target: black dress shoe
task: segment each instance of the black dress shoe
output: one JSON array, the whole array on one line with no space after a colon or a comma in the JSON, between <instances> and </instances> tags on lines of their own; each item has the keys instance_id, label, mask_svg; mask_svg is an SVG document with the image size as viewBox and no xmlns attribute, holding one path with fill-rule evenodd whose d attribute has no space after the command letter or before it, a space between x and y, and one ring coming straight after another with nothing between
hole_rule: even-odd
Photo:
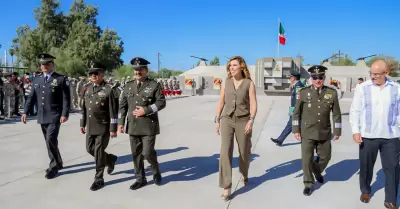
<instances>
[{"instance_id":1,"label":"black dress shoe","mask_svg":"<svg viewBox=\"0 0 400 209\"><path fill-rule=\"evenodd\" d=\"M59 165L57 166L58 170L62 170L63 169L63 165Z\"/></svg>"},{"instance_id":2,"label":"black dress shoe","mask_svg":"<svg viewBox=\"0 0 400 209\"><path fill-rule=\"evenodd\" d=\"M311 188L307 188L307 187L303 190L303 194L306 196L310 196L312 193L312 189Z\"/></svg>"},{"instance_id":3,"label":"black dress shoe","mask_svg":"<svg viewBox=\"0 0 400 209\"><path fill-rule=\"evenodd\" d=\"M145 186L147 185L147 181L145 180L141 180L143 181L137 181L133 184L130 186L131 191L132 190L135 190L140 189L140 188Z\"/></svg>"},{"instance_id":4,"label":"black dress shoe","mask_svg":"<svg viewBox=\"0 0 400 209\"><path fill-rule=\"evenodd\" d=\"M161 184L162 177L161 174L157 174L153 176L153 180L156 185L158 186L162 185Z\"/></svg>"},{"instance_id":5,"label":"black dress shoe","mask_svg":"<svg viewBox=\"0 0 400 209\"><path fill-rule=\"evenodd\" d=\"M278 140L273 138L270 138L272 142L277 143L278 143Z\"/></svg>"},{"instance_id":6,"label":"black dress shoe","mask_svg":"<svg viewBox=\"0 0 400 209\"><path fill-rule=\"evenodd\" d=\"M99 180L97 181L96 181L91 185L90 190L95 191L100 189L104 186L104 182L103 180Z\"/></svg>"},{"instance_id":7,"label":"black dress shoe","mask_svg":"<svg viewBox=\"0 0 400 209\"><path fill-rule=\"evenodd\" d=\"M114 155L110 155L112 156L112 161L111 165L108 166L107 172L108 174L112 174L112 173L114 170L116 162L118 158L118 157Z\"/></svg>"},{"instance_id":8,"label":"black dress shoe","mask_svg":"<svg viewBox=\"0 0 400 209\"><path fill-rule=\"evenodd\" d=\"M324 183L324 179L322 175L316 177L317 183L318 181L321 185L322 184Z\"/></svg>"},{"instance_id":9,"label":"black dress shoe","mask_svg":"<svg viewBox=\"0 0 400 209\"><path fill-rule=\"evenodd\" d=\"M272 142L274 142L277 146L281 146L282 144L283 143L277 140L278 139L270 138Z\"/></svg>"},{"instance_id":10,"label":"black dress shoe","mask_svg":"<svg viewBox=\"0 0 400 209\"><path fill-rule=\"evenodd\" d=\"M58 171L59 170L49 170L51 171L46 171L46 173L45 178L49 179L53 179L53 178L57 177Z\"/></svg>"}]
</instances>

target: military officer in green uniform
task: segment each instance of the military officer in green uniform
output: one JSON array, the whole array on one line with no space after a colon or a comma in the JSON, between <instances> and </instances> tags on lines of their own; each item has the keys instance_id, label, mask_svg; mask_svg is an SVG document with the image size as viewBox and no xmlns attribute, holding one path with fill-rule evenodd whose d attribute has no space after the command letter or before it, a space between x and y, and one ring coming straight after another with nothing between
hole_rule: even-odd
<instances>
[{"instance_id":1,"label":"military officer in green uniform","mask_svg":"<svg viewBox=\"0 0 400 209\"><path fill-rule=\"evenodd\" d=\"M83 96L82 109L82 118L80 122L80 129L82 134L86 134L86 146L87 152L95 157L96 171L94 182L90 188L92 191L96 191L104 186L103 172L106 166L108 167L107 171L109 175L113 172L115 164L117 160L117 156L105 152L109 142L110 137L117 137L118 109L118 99L118 94L115 89L105 82L104 77L104 71L105 67L99 62L93 62L89 71L89 75L92 82L87 86Z\"/></svg>"},{"instance_id":2,"label":"military officer in green uniform","mask_svg":"<svg viewBox=\"0 0 400 209\"><path fill-rule=\"evenodd\" d=\"M309 71L312 78L312 85L302 88L299 92L293 114L292 125L292 131L295 135L295 138L300 141L301 139L302 163L302 167L304 174L303 178L305 186L303 194L307 196L311 195L313 186L315 182L314 177L319 183L323 183L324 181L322 173L327 166L331 158L331 129L330 112L333 111L333 139L338 140L341 135L341 113L336 90L324 85L326 67L318 65L310 67L308 71ZM314 161L314 152L315 148L317 153L317 160Z\"/></svg>"},{"instance_id":3,"label":"military officer in green uniform","mask_svg":"<svg viewBox=\"0 0 400 209\"><path fill-rule=\"evenodd\" d=\"M147 65L151 63L141 57L136 57L131 60L134 72L134 79L127 82L121 95L119 109L119 130L122 134L124 131L125 120L127 120L126 124L125 131L129 135L136 177L136 182L131 185L130 189L135 190L141 188L147 184L144 167L144 158L151 164L154 182L157 186L161 184L161 175L155 149L154 150L156 137L160 132L158 112L166 107L166 102L165 97L162 93L162 87L157 81L148 77L148 69Z\"/></svg>"}]
</instances>

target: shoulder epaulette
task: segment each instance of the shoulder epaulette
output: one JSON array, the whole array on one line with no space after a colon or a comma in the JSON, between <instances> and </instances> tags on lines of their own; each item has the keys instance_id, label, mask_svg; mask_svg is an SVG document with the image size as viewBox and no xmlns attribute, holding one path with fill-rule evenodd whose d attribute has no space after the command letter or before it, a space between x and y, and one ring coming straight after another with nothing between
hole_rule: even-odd
<instances>
[{"instance_id":1,"label":"shoulder epaulette","mask_svg":"<svg viewBox=\"0 0 400 209\"><path fill-rule=\"evenodd\" d=\"M326 86L327 88L328 89L336 91L336 89L329 86Z\"/></svg>"},{"instance_id":2,"label":"shoulder epaulette","mask_svg":"<svg viewBox=\"0 0 400 209\"><path fill-rule=\"evenodd\" d=\"M302 87L298 86L295 88L300 88L299 91L301 91L305 89L308 89L312 86L306 86Z\"/></svg>"}]
</instances>

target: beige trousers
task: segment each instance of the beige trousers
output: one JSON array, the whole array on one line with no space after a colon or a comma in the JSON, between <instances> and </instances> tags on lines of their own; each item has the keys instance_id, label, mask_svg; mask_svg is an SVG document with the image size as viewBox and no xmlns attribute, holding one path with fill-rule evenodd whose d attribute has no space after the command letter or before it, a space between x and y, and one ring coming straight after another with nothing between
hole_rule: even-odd
<instances>
[{"instance_id":1,"label":"beige trousers","mask_svg":"<svg viewBox=\"0 0 400 209\"><path fill-rule=\"evenodd\" d=\"M219 168L219 186L222 188L227 189L231 188L232 184L232 163L234 143L233 140L235 136L238 145L239 153L239 170L242 175L246 178L248 177L248 173L250 161L252 143L251 142L252 133L245 135L245 127L248 121L249 121L249 117L223 116L221 122L221 146Z\"/></svg>"}]
</instances>

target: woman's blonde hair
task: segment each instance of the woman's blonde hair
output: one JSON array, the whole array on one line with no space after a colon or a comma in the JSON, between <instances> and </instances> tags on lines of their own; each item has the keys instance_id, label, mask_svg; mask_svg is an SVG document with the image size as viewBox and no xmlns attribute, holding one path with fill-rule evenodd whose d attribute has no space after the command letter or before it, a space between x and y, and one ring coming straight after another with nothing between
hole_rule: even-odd
<instances>
[{"instance_id":1,"label":"woman's blonde hair","mask_svg":"<svg viewBox=\"0 0 400 209\"><path fill-rule=\"evenodd\" d=\"M240 67L242 71L242 75L243 77L251 80L250 74L246 63L244 59L240 56L234 56L232 57L231 57L226 66L227 74L228 74L228 78L231 78L232 76L229 69L231 61L236 60L239 62Z\"/></svg>"}]
</instances>

